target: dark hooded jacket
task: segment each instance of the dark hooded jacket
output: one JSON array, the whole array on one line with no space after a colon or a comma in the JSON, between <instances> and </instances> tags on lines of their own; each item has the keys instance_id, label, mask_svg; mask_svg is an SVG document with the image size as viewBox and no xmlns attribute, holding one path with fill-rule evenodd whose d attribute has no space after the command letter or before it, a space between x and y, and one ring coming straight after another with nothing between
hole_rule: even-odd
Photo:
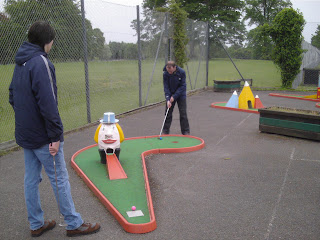
<instances>
[{"instance_id":1,"label":"dark hooded jacket","mask_svg":"<svg viewBox=\"0 0 320 240\"><path fill-rule=\"evenodd\" d=\"M168 102L172 96L173 97L175 101L179 99L185 99L186 97L186 87L187 89L186 82L186 75L185 71L181 68L177 66L176 65L176 70L173 74L169 74L166 69L166 67L164 67L163 71L163 81L165 97Z\"/></svg>"},{"instance_id":2,"label":"dark hooded jacket","mask_svg":"<svg viewBox=\"0 0 320 240\"><path fill-rule=\"evenodd\" d=\"M13 75L12 81L9 88L9 102L13 107L15 114L15 136L17 144L26 149L35 149L52 142L63 141L63 125L58 111L57 92L55 69L53 64L48 60L47 55L41 47L37 45L28 42L24 42L18 50L15 59L16 64Z\"/></svg>"}]
</instances>

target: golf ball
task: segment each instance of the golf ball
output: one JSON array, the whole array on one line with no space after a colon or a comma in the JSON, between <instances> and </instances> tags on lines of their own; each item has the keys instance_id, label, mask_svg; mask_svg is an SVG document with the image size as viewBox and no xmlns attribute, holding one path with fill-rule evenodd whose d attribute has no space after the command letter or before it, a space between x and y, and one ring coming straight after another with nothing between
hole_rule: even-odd
<instances>
[{"instance_id":1,"label":"golf ball","mask_svg":"<svg viewBox=\"0 0 320 240\"><path fill-rule=\"evenodd\" d=\"M162 140L162 137L158 138L161 140Z\"/></svg>"},{"instance_id":2,"label":"golf ball","mask_svg":"<svg viewBox=\"0 0 320 240\"><path fill-rule=\"evenodd\" d=\"M136 207L134 206L133 205L131 209L134 211L136 210Z\"/></svg>"}]
</instances>

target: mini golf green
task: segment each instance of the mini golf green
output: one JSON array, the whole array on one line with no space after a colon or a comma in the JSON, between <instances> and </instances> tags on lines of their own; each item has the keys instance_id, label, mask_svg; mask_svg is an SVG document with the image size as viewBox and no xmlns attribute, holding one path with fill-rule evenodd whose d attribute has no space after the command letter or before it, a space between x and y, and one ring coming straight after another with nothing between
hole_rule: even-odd
<instances>
[{"instance_id":1,"label":"mini golf green","mask_svg":"<svg viewBox=\"0 0 320 240\"><path fill-rule=\"evenodd\" d=\"M252 113L259 114L258 109L253 108L251 109L242 109L238 108L226 107L227 102L214 102L216 103L212 103L211 106L213 108L217 108L229 110L235 111L246 112Z\"/></svg>"},{"instance_id":2,"label":"mini golf green","mask_svg":"<svg viewBox=\"0 0 320 240\"><path fill-rule=\"evenodd\" d=\"M110 180L108 176L108 172L105 165L100 163L100 157L98 152L98 148L96 144L80 150L73 155L71 163L73 167L103 203L117 219L127 232L142 233L154 230L156 227L152 203L144 157L149 154L176 152L186 152L199 150L204 147L204 141L199 138L191 136L175 135L162 136L162 140L158 139L158 136L142 137L125 139L121 144L121 150L119 158L121 164L128 178L115 180ZM129 217L126 211L132 211L131 206L136 206L136 210L141 210L144 216L134 217Z\"/></svg>"},{"instance_id":3,"label":"mini golf green","mask_svg":"<svg viewBox=\"0 0 320 240\"><path fill-rule=\"evenodd\" d=\"M308 101L319 102L320 102L320 99L312 98L307 98L308 96L310 97L310 95L301 95L287 94L273 93L269 93L269 96L279 97L295 99ZM313 93L312 95L314 95Z\"/></svg>"}]
</instances>

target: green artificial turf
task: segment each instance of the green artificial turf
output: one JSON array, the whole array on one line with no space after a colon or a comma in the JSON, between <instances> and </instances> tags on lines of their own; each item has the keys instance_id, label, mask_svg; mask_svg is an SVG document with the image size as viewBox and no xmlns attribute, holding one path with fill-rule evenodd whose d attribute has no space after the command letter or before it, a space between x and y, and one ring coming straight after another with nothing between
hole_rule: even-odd
<instances>
[{"instance_id":1,"label":"green artificial turf","mask_svg":"<svg viewBox=\"0 0 320 240\"><path fill-rule=\"evenodd\" d=\"M153 149L174 148L184 148L198 145L202 142L196 138L169 136L165 136L160 141L157 137L151 138L143 138L126 140L121 143L120 162L127 175L127 179L110 180L107 174L106 165L100 163L100 157L98 151L98 147L93 147L86 150L77 155L74 160L75 162L92 182L113 205L129 223L138 224L146 223L150 222L150 218L146 194L144 177L143 173L141 155L142 152ZM126 212L131 210L131 206L136 206L137 210L142 210L145 216L129 218Z\"/></svg>"}]
</instances>

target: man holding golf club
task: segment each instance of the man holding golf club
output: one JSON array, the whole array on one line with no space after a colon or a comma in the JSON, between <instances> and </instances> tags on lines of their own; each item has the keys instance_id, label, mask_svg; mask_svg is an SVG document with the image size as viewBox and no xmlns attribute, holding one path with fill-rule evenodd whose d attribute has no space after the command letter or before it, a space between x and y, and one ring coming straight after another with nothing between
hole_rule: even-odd
<instances>
[{"instance_id":1,"label":"man holding golf club","mask_svg":"<svg viewBox=\"0 0 320 240\"><path fill-rule=\"evenodd\" d=\"M178 105L180 116L180 123L181 133L184 135L189 135L190 131L188 119L187 114L186 91L186 74L184 70L176 65L174 61L168 61L163 71L163 78L164 92L166 100L166 115L165 122L163 128L163 134L170 134L170 128L172 120L172 115L176 102Z\"/></svg>"},{"instance_id":2,"label":"man holding golf club","mask_svg":"<svg viewBox=\"0 0 320 240\"><path fill-rule=\"evenodd\" d=\"M48 60L47 56L52 46L55 35L54 29L46 22L38 21L31 26L28 32L28 42L24 42L19 49L15 58L16 64L9 90L9 101L15 112L15 136L17 144L21 146L24 150L25 171L24 182L24 192L31 232L31 236L36 237L41 235L45 232L54 228L57 223L53 220L44 220L44 214L41 207L39 191L39 185L42 180L41 170L43 166L52 186L58 205L59 212L63 215L68 236L82 235L97 232L100 228L99 224L84 223L79 213L76 212L71 194L69 179L64 158L63 147L64 143L63 132L63 125L61 121L57 105L57 91L55 69L52 63Z\"/></svg>"}]
</instances>

